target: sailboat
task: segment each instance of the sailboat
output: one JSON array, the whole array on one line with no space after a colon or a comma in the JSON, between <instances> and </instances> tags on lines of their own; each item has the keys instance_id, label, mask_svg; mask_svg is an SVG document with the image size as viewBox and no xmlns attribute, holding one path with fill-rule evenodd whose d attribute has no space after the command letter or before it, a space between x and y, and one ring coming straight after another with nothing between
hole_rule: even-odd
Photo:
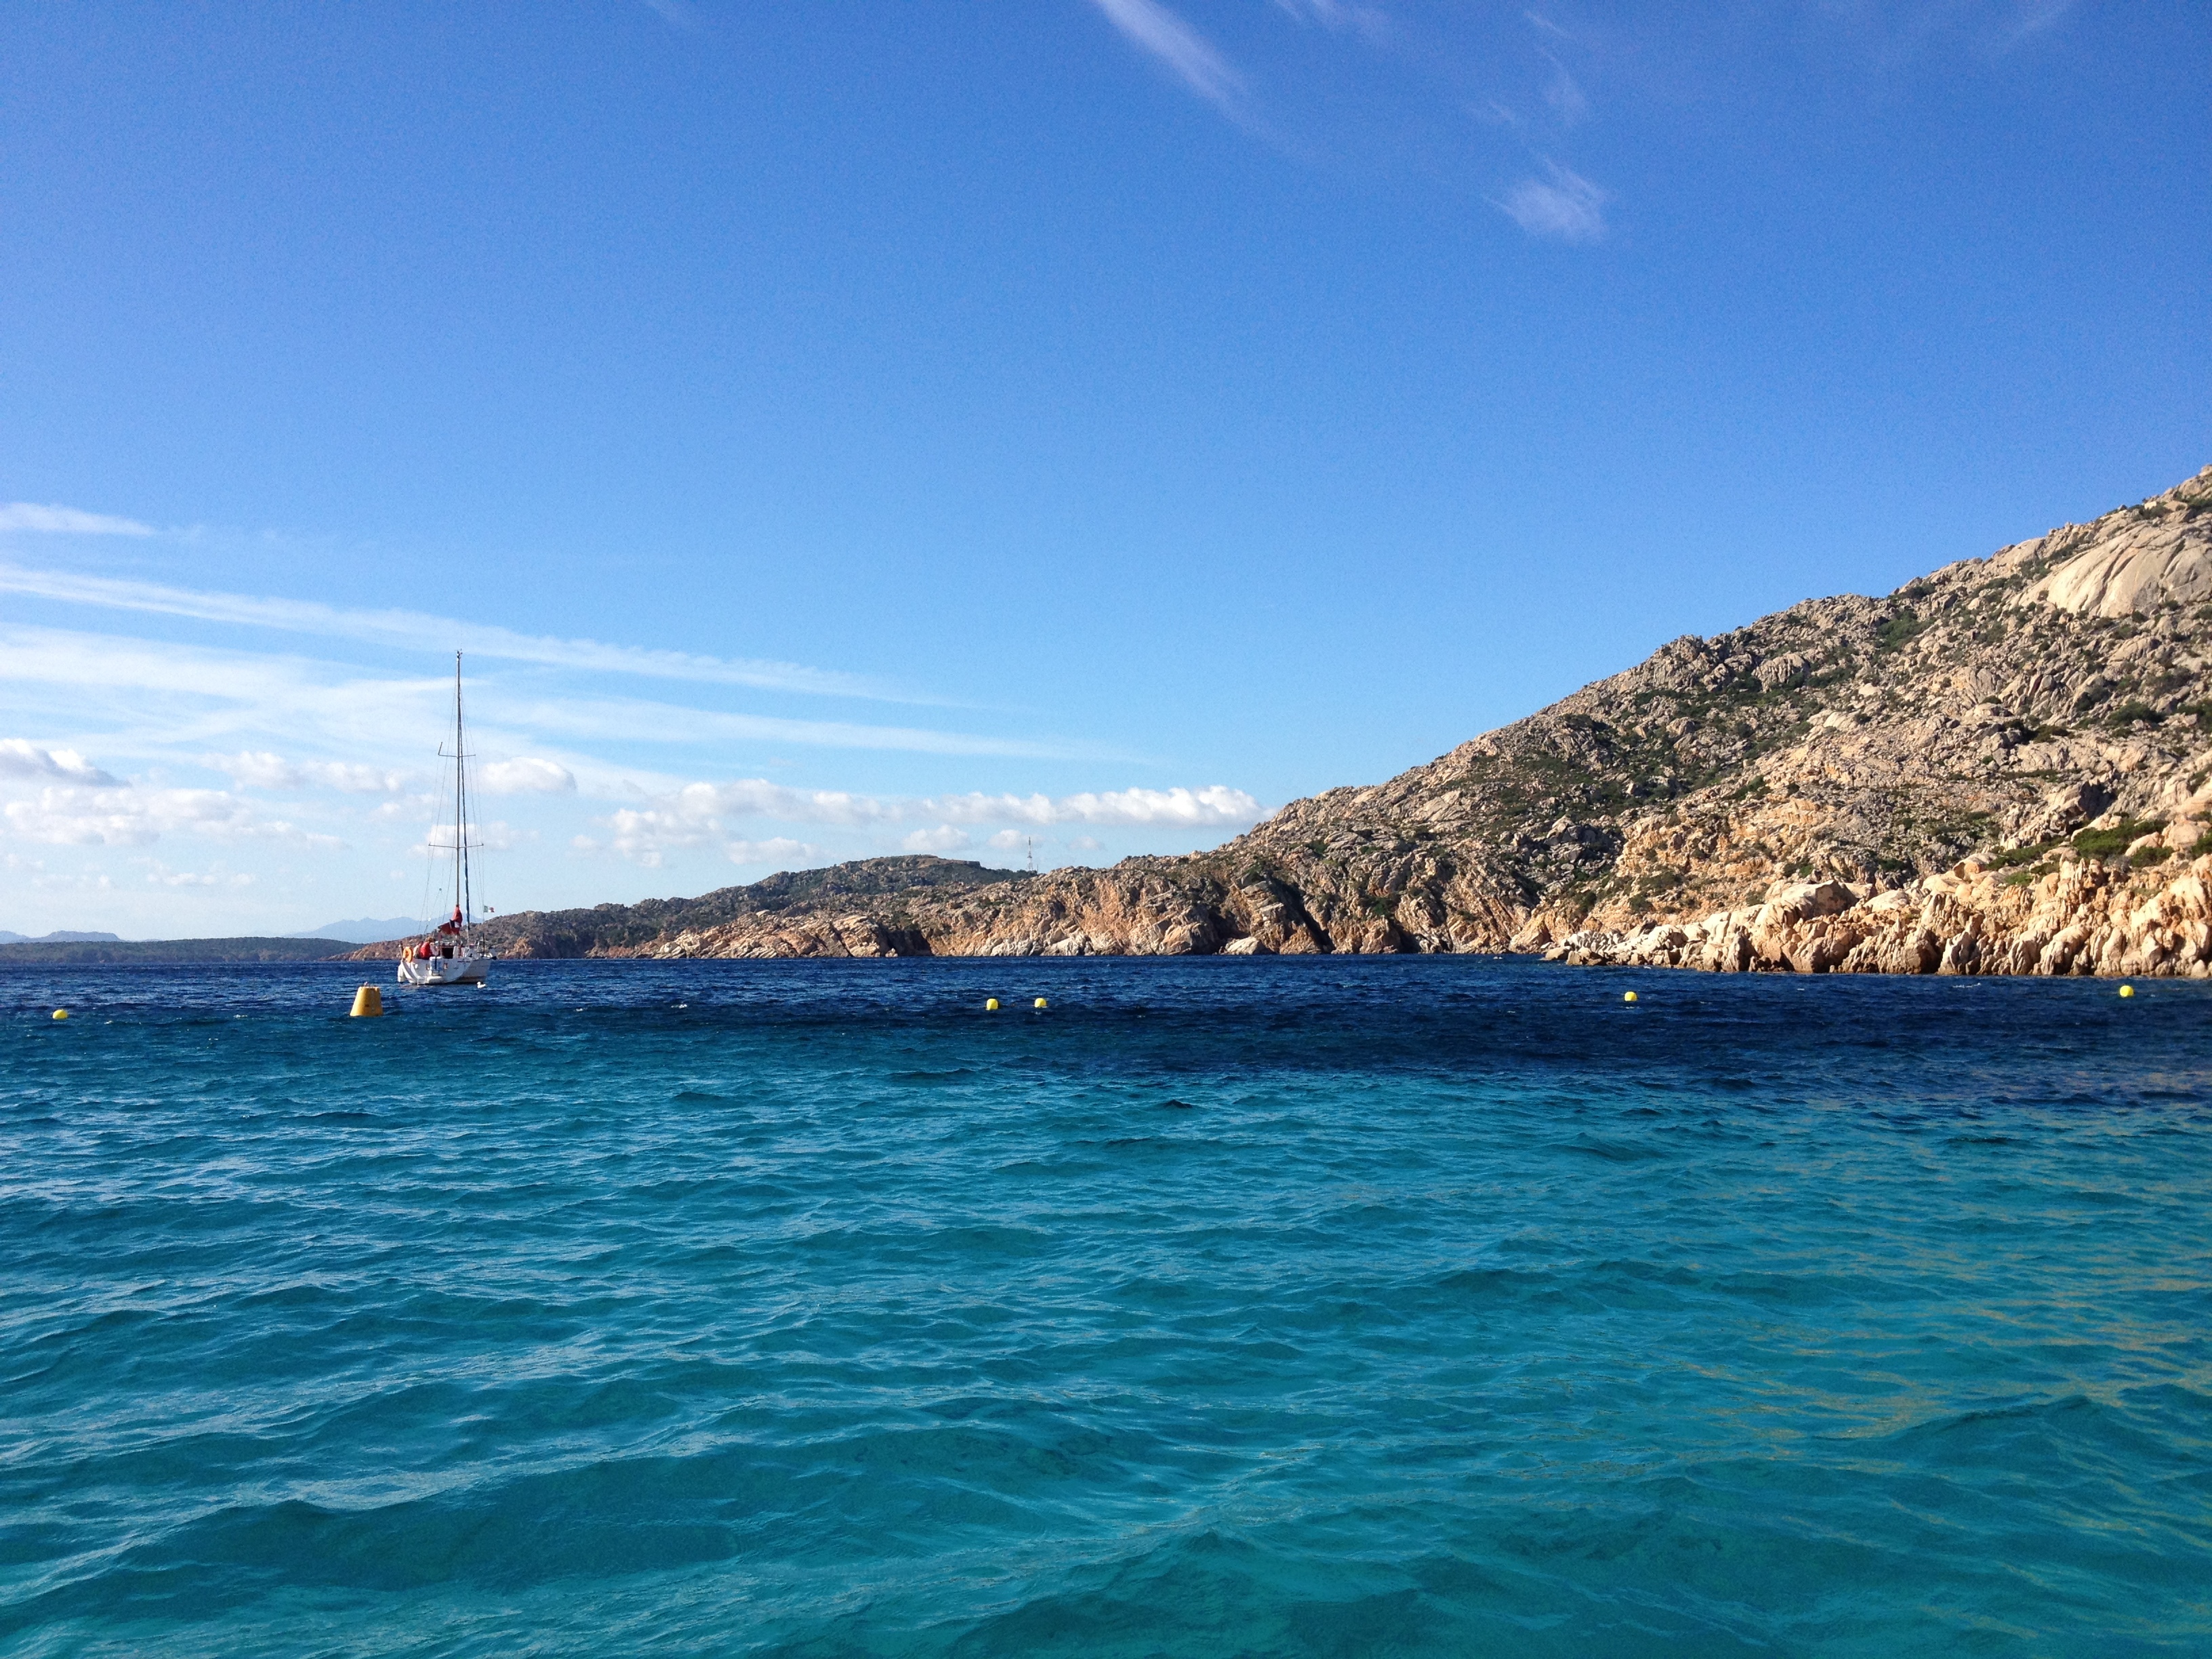
<instances>
[{"instance_id":1,"label":"sailboat","mask_svg":"<svg viewBox=\"0 0 2212 1659\"><path fill-rule=\"evenodd\" d=\"M422 937L410 940L398 966L397 980L403 985L426 987L464 985L482 986L493 954L477 950L472 938L473 919L469 862L468 803L462 700L461 653L455 652L454 733L450 757L441 744L440 754L452 761L453 811L451 842L429 842L433 851L450 851L453 856L452 915L433 927L427 925Z\"/></svg>"}]
</instances>

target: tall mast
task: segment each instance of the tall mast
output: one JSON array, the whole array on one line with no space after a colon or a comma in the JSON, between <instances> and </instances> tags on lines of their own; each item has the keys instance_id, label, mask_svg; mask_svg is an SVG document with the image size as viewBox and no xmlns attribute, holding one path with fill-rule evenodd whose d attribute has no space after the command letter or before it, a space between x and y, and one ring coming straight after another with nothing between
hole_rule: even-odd
<instances>
[{"instance_id":1,"label":"tall mast","mask_svg":"<svg viewBox=\"0 0 2212 1659\"><path fill-rule=\"evenodd\" d=\"M455 673L455 842L454 898L460 921L466 923L470 896L467 892L465 800L462 707L462 653L457 650Z\"/></svg>"}]
</instances>

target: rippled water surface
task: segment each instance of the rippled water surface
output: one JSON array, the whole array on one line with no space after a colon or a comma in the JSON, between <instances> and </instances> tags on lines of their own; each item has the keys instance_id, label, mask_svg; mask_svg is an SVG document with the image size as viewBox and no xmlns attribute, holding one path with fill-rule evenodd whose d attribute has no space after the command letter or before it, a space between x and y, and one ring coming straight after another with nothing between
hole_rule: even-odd
<instances>
[{"instance_id":1,"label":"rippled water surface","mask_svg":"<svg viewBox=\"0 0 2212 1659\"><path fill-rule=\"evenodd\" d=\"M319 967L0 973L0 1652L36 1654L2126 1655L2212 1653L2212 994L2197 984L1882 981L1610 973L1465 959L501 965L490 990L412 993L380 1022L343 1018L357 972Z\"/></svg>"}]
</instances>

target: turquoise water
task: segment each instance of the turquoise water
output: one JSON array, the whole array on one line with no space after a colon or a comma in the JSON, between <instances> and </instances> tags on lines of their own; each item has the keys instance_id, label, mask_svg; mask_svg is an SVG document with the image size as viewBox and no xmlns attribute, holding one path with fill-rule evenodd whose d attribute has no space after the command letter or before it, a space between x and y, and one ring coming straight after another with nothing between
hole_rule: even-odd
<instances>
[{"instance_id":1,"label":"turquoise water","mask_svg":"<svg viewBox=\"0 0 2212 1659\"><path fill-rule=\"evenodd\" d=\"M0 974L0 1651L25 1654L1609 1655L2207 1654L2212 1636L2212 999L2197 984L1886 981L1615 973L1455 959L503 965L492 990L413 994L382 1022L343 1019L355 974L316 968Z\"/></svg>"}]
</instances>

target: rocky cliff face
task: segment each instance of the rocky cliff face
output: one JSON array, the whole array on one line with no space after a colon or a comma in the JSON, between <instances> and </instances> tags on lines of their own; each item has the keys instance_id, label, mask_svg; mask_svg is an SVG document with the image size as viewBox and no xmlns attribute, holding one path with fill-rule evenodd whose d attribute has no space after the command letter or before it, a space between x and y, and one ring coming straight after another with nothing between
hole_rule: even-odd
<instances>
[{"instance_id":1,"label":"rocky cliff face","mask_svg":"<svg viewBox=\"0 0 2212 1659\"><path fill-rule=\"evenodd\" d=\"M1676 640L1637 666L1382 784L1302 799L1215 852L1026 878L996 872L950 883L835 890L835 872L800 901L634 921L577 945L597 953L720 956L1540 951L1572 961L1808 971L2212 973L2212 467L2164 495L1936 572L1884 597L1814 599L1724 635Z\"/></svg>"}]
</instances>

